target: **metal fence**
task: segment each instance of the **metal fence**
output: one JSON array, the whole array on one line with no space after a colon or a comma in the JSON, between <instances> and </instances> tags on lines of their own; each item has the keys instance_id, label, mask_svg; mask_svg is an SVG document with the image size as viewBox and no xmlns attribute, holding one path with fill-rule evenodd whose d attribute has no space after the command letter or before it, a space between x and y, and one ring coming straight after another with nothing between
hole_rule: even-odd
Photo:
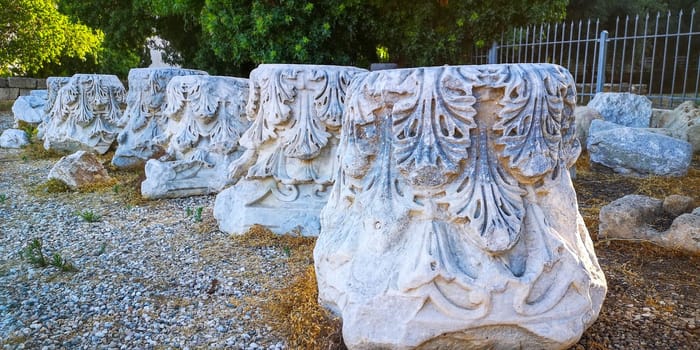
<instances>
[{"instance_id":1,"label":"metal fence","mask_svg":"<svg viewBox=\"0 0 700 350\"><path fill-rule=\"evenodd\" d=\"M471 64L498 63L528 63L543 62L559 64L569 69L576 80L579 104L586 104L597 91L629 92L645 95L650 99L655 107L670 108L690 99L700 104L700 26L696 21L696 12L693 8L688 14L681 11L675 16L669 12L650 15L619 18L612 24L605 26L598 20L591 19L567 23L542 24L516 28L503 33L499 42L495 42L490 49L475 50Z\"/></svg>"}]
</instances>

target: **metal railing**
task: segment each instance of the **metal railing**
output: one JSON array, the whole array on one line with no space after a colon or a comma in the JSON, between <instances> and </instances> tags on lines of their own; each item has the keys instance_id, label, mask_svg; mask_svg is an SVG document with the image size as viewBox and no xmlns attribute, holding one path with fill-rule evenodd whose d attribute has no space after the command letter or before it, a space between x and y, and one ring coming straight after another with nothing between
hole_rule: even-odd
<instances>
[{"instance_id":1,"label":"metal railing","mask_svg":"<svg viewBox=\"0 0 700 350\"><path fill-rule=\"evenodd\" d=\"M500 42L495 42L490 49L475 49L471 64L496 63L554 63L567 67L577 82L578 104L585 104L598 92L610 91L621 92L630 92L647 96L655 107L672 108L685 101L691 100L700 103L700 26L695 19L696 9L691 9L688 15L681 11L673 17L671 13L617 18L613 28L603 28L599 20L590 19L573 22L534 25L512 29L502 34Z\"/></svg>"}]
</instances>

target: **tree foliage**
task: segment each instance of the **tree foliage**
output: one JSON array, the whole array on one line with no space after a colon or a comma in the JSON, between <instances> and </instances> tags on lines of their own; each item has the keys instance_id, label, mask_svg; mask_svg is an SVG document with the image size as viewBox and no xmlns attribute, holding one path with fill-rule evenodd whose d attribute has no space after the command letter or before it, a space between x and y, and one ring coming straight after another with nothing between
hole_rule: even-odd
<instances>
[{"instance_id":1,"label":"tree foliage","mask_svg":"<svg viewBox=\"0 0 700 350\"><path fill-rule=\"evenodd\" d=\"M100 52L104 34L98 30L94 30L84 25L70 21L68 17L58 12L55 2L51 0L0 0L0 16L3 22L0 26L0 75L15 75L34 74L48 64L59 64L62 58L84 61L91 57L96 57Z\"/></svg>"}]
</instances>

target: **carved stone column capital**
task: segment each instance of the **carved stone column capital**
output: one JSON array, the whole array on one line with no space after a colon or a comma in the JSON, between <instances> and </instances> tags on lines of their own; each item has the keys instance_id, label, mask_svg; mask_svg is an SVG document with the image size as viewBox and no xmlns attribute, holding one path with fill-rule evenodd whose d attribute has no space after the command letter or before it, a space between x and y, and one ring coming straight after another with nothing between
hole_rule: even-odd
<instances>
[{"instance_id":1,"label":"carved stone column capital","mask_svg":"<svg viewBox=\"0 0 700 350\"><path fill-rule=\"evenodd\" d=\"M44 133L44 148L62 151L73 152L80 149L103 154L108 151L120 129L117 122L121 119L125 101L126 91L117 77L113 75L83 74L75 74L58 90L48 113L46 123L43 129ZM49 88L49 102L53 99L51 92L52 81L47 81ZM60 78L54 82L59 85L64 83Z\"/></svg>"},{"instance_id":2,"label":"carved stone column capital","mask_svg":"<svg viewBox=\"0 0 700 350\"><path fill-rule=\"evenodd\" d=\"M141 187L142 195L147 198L177 197L206 194L219 192L229 183L228 170L230 163L239 157L238 142L243 132L249 127L250 123L245 117L245 107L249 92L249 79L219 76L197 75L172 77L167 87L167 101L162 112L164 121L162 134L153 139L154 144L162 145L166 152L160 160L152 159L146 163L146 178Z\"/></svg>"},{"instance_id":3,"label":"carved stone column capital","mask_svg":"<svg viewBox=\"0 0 700 350\"><path fill-rule=\"evenodd\" d=\"M355 79L348 90L339 148L336 180L321 218L322 228L314 253L321 302L342 316L344 339L349 348L565 348L576 342L599 313L607 288L587 231L577 208L576 196L567 171L578 156L580 148L574 130L575 85L570 73L560 66L546 64L450 66L373 72Z\"/></svg>"},{"instance_id":4,"label":"carved stone column capital","mask_svg":"<svg viewBox=\"0 0 700 350\"><path fill-rule=\"evenodd\" d=\"M266 225L276 232L283 233L300 226L304 234L319 234L318 213L327 200L327 188L332 182L332 171L335 161L334 154L337 144L346 89L353 77L367 70L352 67L307 65L262 64L250 73L250 94L247 106L247 114L253 123L241 138L240 143L246 150L242 157L230 166L230 176L236 184L218 195L214 211L222 231L242 233L254 223Z\"/></svg>"},{"instance_id":5,"label":"carved stone column capital","mask_svg":"<svg viewBox=\"0 0 700 350\"><path fill-rule=\"evenodd\" d=\"M175 76L198 75L207 75L205 71L177 68L135 68L130 70L128 78L129 88L126 100L127 105L123 117L118 123L122 130L117 138L118 145L111 163L119 168L142 167L146 160L159 156L166 149L155 142L161 135L167 121L163 114L166 97L166 88L170 80Z\"/></svg>"}]
</instances>

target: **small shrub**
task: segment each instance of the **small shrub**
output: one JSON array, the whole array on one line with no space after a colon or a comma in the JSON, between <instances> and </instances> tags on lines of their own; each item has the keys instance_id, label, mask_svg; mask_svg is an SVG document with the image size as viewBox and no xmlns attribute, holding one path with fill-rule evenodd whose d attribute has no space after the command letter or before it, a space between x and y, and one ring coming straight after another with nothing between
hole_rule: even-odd
<instances>
[{"instance_id":1,"label":"small shrub","mask_svg":"<svg viewBox=\"0 0 700 350\"><path fill-rule=\"evenodd\" d=\"M193 216L195 222L200 222L202 221L202 217L203 207L197 207Z\"/></svg>"},{"instance_id":2,"label":"small shrub","mask_svg":"<svg viewBox=\"0 0 700 350\"><path fill-rule=\"evenodd\" d=\"M81 212L78 212L78 216L80 216L84 221L89 222L96 222L100 220L101 216L90 210L85 210Z\"/></svg>"},{"instance_id":3,"label":"small shrub","mask_svg":"<svg viewBox=\"0 0 700 350\"><path fill-rule=\"evenodd\" d=\"M51 265L60 269L61 271L66 272L73 272L77 271L77 269L72 263L68 261L59 254L55 252L50 263L50 265Z\"/></svg>"},{"instance_id":4,"label":"small shrub","mask_svg":"<svg viewBox=\"0 0 700 350\"><path fill-rule=\"evenodd\" d=\"M42 243L40 239L36 238L29 242L25 248L23 249L22 254L30 263L38 267L46 267L48 264L42 250Z\"/></svg>"}]
</instances>

